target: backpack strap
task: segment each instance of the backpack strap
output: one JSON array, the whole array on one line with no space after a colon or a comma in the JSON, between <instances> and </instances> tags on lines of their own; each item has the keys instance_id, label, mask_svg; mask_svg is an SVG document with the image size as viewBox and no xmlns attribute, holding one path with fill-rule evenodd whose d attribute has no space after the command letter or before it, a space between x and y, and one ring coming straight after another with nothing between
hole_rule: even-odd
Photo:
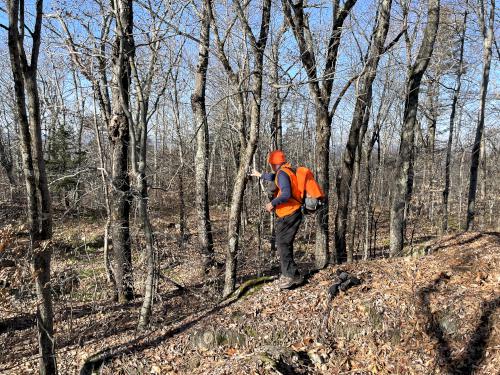
<instances>
[{"instance_id":1,"label":"backpack strap","mask_svg":"<svg viewBox=\"0 0 500 375\"><path fill-rule=\"evenodd\" d=\"M280 166L280 167L276 173L275 178L275 183L277 187L278 185L278 173L281 172L286 173L290 181L291 194L290 199L292 199L301 204L303 204L303 197L299 197L302 199L297 199L295 195L294 194L294 189L293 184L291 178L286 171L284 171L285 168L289 170L295 177L296 179L296 169L291 167L291 165L287 163Z\"/></svg>"}]
</instances>

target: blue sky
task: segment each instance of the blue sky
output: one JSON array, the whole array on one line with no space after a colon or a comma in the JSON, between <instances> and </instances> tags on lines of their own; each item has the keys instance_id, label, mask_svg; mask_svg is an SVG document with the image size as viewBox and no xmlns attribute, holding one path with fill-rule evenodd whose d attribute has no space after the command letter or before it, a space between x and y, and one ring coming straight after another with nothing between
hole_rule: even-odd
<instances>
[{"instance_id":1,"label":"blue sky","mask_svg":"<svg viewBox=\"0 0 500 375\"><path fill-rule=\"evenodd\" d=\"M351 33L347 29L343 37L341 51L339 55L338 69L334 91L338 91L354 72L359 70L359 52ZM477 89L481 75L482 59L481 53L482 45L480 38L474 28L475 22L470 22L469 35L467 42L467 57L473 64L468 68L474 72L468 76L465 88L469 87L473 90ZM351 19L346 21L346 25L354 27L362 50L366 50L366 42L358 35L363 30L368 36L372 29L375 10L375 2L359 0L353 11L356 21ZM320 1L308 3L317 5L311 10L310 24L313 32L320 31L326 39L331 20L331 3L327 2L320 6ZM45 1L44 9L47 14L53 12L55 6L63 5L65 9L76 15L92 11L95 7L92 2L86 1ZM198 36L198 22L190 8L177 5L179 12L174 16L184 15L181 20L176 20L172 14L172 22L182 22L181 29L190 35ZM338 110L335 122L334 132L340 128L344 129L349 125L353 101L353 94L352 89L347 94ZM188 85L192 67L186 63L194 63L197 52L197 45L189 40L185 45L185 53L182 70ZM500 70L497 56L494 51L490 80L490 96L499 95L499 86ZM401 16L401 11L398 7L397 2L393 2L391 29L388 37L389 41L399 30L400 26L397 21ZM292 34L288 31L283 48L283 53L296 54L297 47ZM272 29L276 30L281 25L283 18L281 12L275 9L273 14ZM296 61L290 71L293 76L300 72L297 78L305 80L305 76L300 63ZM250 12L254 16L255 29L259 26L259 8L260 2L254 2L255 8ZM136 22L148 16L136 5ZM186 90L181 100L188 106L190 90ZM477 100L471 100L467 107L473 112L477 107ZM211 69L216 69L218 64L213 54L210 61ZM3 29L0 34L4 42L4 46L6 51L6 33ZM442 126L446 127L447 117L445 109L442 118ZM5 24L7 21L4 13L0 12L0 22ZM450 93L443 89L442 94L444 100L450 97ZM496 119L490 115L486 120L493 126ZM402 50L404 46L401 40L394 50ZM306 85L302 91L305 98L309 95ZM456 5L457 1L444 1L441 3ZM90 28L98 29L98 24L89 23ZM78 32L78 26L70 25L71 30ZM448 78L445 83L449 85L453 83L453 78ZM29 1L26 6L33 6L34 1ZM468 19L474 21L474 14ZM323 65L322 61L320 65L320 75ZM321 53L316 57L321 60ZM386 58L381 61L382 67ZM61 48L61 55L65 50Z\"/></svg>"}]
</instances>

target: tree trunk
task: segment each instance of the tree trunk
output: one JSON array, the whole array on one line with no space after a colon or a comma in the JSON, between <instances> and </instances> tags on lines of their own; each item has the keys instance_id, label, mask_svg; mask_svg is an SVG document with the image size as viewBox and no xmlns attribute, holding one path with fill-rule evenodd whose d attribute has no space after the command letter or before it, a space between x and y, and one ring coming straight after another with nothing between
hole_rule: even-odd
<instances>
[{"instance_id":1,"label":"tree trunk","mask_svg":"<svg viewBox=\"0 0 500 375\"><path fill-rule=\"evenodd\" d=\"M436 128L438 116L439 96L439 81L441 77L438 70L435 75L428 85L427 98L428 113L427 118L427 154L425 157L424 177L426 172L428 173L428 177L424 179L423 184L428 183L427 192L428 190L427 202L423 202L423 207L427 206L427 213L429 222L434 226L434 210L435 190L434 186L435 182L435 167L434 169L435 153Z\"/></svg>"},{"instance_id":2,"label":"tree trunk","mask_svg":"<svg viewBox=\"0 0 500 375\"><path fill-rule=\"evenodd\" d=\"M383 0L377 12L376 25L373 31L369 47L367 60L362 72L357 89L356 102L352 121L348 139L342 161L341 168L337 182L337 191L338 203L336 215L335 240L335 244L338 262L344 262L346 259L346 221L347 221L352 178L355 159L356 149L362 146L363 139L359 136L366 112L369 108L371 103L372 87L376 74L379 60L384 51L384 44L388 33L392 0Z\"/></svg>"},{"instance_id":3,"label":"tree trunk","mask_svg":"<svg viewBox=\"0 0 500 375\"><path fill-rule=\"evenodd\" d=\"M331 122L335 108L335 104L330 113L329 107L336 70L336 64L344 22L357 0L346 0L341 8L339 0L334 0L332 12L333 18L323 72L323 78L319 78L318 67L315 54L313 37L309 25L309 16L304 13L304 2L293 3L286 0L281 0L286 19L292 29L294 36L299 48L301 61L308 77L309 90L315 106L316 116L316 147L315 151L316 173L317 179L326 196L326 203L316 214L315 266L319 269L323 268L329 263L329 250L328 216L329 206L328 202L329 188L329 175ZM345 255L337 250L337 262L345 261ZM340 95L337 102L341 99Z\"/></svg>"},{"instance_id":4,"label":"tree trunk","mask_svg":"<svg viewBox=\"0 0 500 375\"><path fill-rule=\"evenodd\" d=\"M364 216L364 254L363 259L367 261L370 257L371 249L371 224L373 219L372 212L372 194L371 187L372 177L371 164L370 166L371 159L372 147L367 148L363 154L365 165L366 173L364 183L364 189L366 196L366 206Z\"/></svg>"},{"instance_id":5,"label":"tree trunk","mask_svg":"<svg viewBox=\"0 0 500 375\"><path fill-rule=\"evenodd\" d=\"M13 186L14 184L15 186L15 179L13 173L13 166L12 159L8 150L5 146L0 133L0 164L4 168L6 173L9 180L9 184Z\"/></svg>"},{"instance_id":6,"label":"tree trunk","mask_svg":"<svg viewBox=\"0 0 500 375\"><path fill-rule=\"evenodd\" d=\"M465 6L463 23L461 32L460 47L459 64L457 73L455 89L454 88L450 117L450 124L449 133L446 151L445 172L445 182L442 194L443 198L442 223L441 227L443 233L448 230L448 202L450 186L450 169L453 138L454 126L456 113L456 109L461 88L462 77L464 69L463 68L463 61L465 38L466 26L468 11L468 1Z\"/></svg>"},{"instance_id":7,"label":"tree trunk","mask_svg":"<svg viewBox=\"0 0 500 375\"><path fill-rule=\"evenodd\" d=\"M180 118L180 110L177 85L178 75L178 70L174 76L173 104L174 108L175 126L178 143L179 169L179 173L177 177L177 183L179 198L179 224L180 228L179 232L179 242L182 246L184 244L187 228L186 217L186 206L184 192L185 189L184 176L181 171L185 166L184 147L184 143L181 131Z\"/></svg>"},{"instance_id":8,"label":"tree trunk","mask_svg":"<svg viewBox=\"0 0 500 375\"><path fill-rule=\"evenodd\" d=\"M373 200L374 194L372 191L372 177L371 160L374 146L377 141L379 142L380 131L381 127L390 111L392 103L388 102L380 101L376 119L373 128L372 134L370 139L363 151L363 155L365 171L364 188L366 199L366 205L364 221L364 234L365 238L364 245L364 260L368 260L371 255L373 216L374 211L373 206ZM391 74L387 70L381 97L385 97L390 84L390 80L386 78ZM379 149L378 163L380 166L380 151ZM368 122L368 116L365 116L366 126Z\"/></svg>"},{"instance_id":9,"label":"tree trunk","mask_svg":"<svg viewBox=\"0 0 500 375\"><path fill-rule=\"evenodd\" d=\"M143 170L139 171L138 186L140 195L139 204L139 210L143 224L143 228L146 242L146 252L147 274L144 286L144 298L140 313L138 325L138 329L145 329L149 323L152 313L153 302L157 260L155 255L153 229L150 222L148 211L148 199L146 175ZM142 153L141 159L145 161L146 150L140 152Z\"/></svg>"},{"instance_id":10,"label":"tree trunk","mask_svg":"<svg viewBox=\"0 0 500 375\"><path fill-rule=\"evenodd\" d=\"M416 117L418 105L418 98L422 77L428 65L431 58L439 24L439 20L440 0L429 0L428 7L428 17L427 24L425 28L423 38L415 63L411 66L408 78L405 103L405 107L402 127L399 153L396 168L396 176L394 186L393 184L390 224L390 255L394 257L401 254L403 248L405 224L405 207L409 204L410 190L409 184L412 184L413 154Z\"/></svg>"},{"instance_id":11,"label":"tree trunk","mask_svg":"<svg viewBox=\"0 0 500 375\"><path fill-rule=\"evenodd\" d=\"M226 256L226 266L223 294L225 298L234 291L236 282L238 243L240 234L241 214L244 193L247 181L247 171L251 164L259 136L262 87L264 53L267 43L270 22L271 0L264 0L262 6L260 31L258 37L254 35L243 12L242 6L238 1L236 5L238 10L238 16L244 27L244 31L250 42L254 57L252 88L252 94L250 98L250 129L248 133L248 142L245 136L246 113L241 107L240 130L240 147L238 168L232 195L228 227L228 244ZM240 82L231 67L225 53L214 18L211 6L209 10L214 29L214 35L219 57L234 86L239 90ZM238 93L240 106L244 101L241 91Z\"/></svg>"},{"instance_id":12,"label":"tree trunk","mask_svg":"<svg viewBox=\"0 0 500 375\"><path fill-rule=\"evenodd\" d=\"M116 284L113 273L109 251L109 236L111 224L111 206L109 194L109 187L106 175L106 164L101 139L101 134L98 123L97 114L97 105L96 94L94 90L93 102L94 104L94 128L99 158L102 186L104 197L104 201L106 212L106 222L104 230L104 243L103 254L104 266L106 273L106 277L114 300L118 299Z\"/></svg>"},{"instance_id":13,"label":"tree trunk","mask_svg":"<svg viewBox=\"0 0 500 375\"><path fill-rule=\"evenodd\" d=\"M330 255L328 250L329 246L329 232L328 228L329 224L328 215L329 209L328 194L330 187L329 175L330 141L331 129L330 131L331 119L326 107L316 107L316 152L315 156L316 164L316 178L326 196L325 200L326 204L321 207L317 212L315 216L316 224L315 259L315 268L320 269L325 268L329 261Z\"/></svg>"},{"instance_id":14,"label":"tree trunk","mask_svg":"<svg viewBox=\"0 0 500 375\"><path fill-rule=\"evenodd\" d=\"M362 142L361 140L358 149L357 147L355 161L353 168L351 186L351 194L352 196L348 222L348 226L347 231L349 235L349 242L347 248L347 262L349 263L353 262L355 253L357 219L359 215L359 198L360 190L359 183L361 164L361 150Z\"/></svg>"},{"instance_id":15,"label":"tree trunk","mask_svg":"<svg viewBox=\"0 0 500 375\"><path fill-rule=\"evenodd\" d=\"M479 166L481 174L480 181L481 179L481 185L480 189L481 193L481 200L484 202L486 198L487 186L487 172L486 151L485 138L483 135L480 148L480 161Z\"/></svg>"},{"instance_id":16,"label":"tree trunk","mask_svg":"<svg viewBox=\"0 0 500 375\"><path fill-rule=\"evenodd\" d=\"M272 148L275 150L282 150L283 146L282 112L282 106L284 98L281 97L279 85L279 48L281 39L286 29L285 23L280 28L275 38L275 40L272 46L271 54L272 62L270 77L271 81L274 85L272 88L272 117L270 123L270 129L272 140ZM276 218L274 213L270 217L269 233L270 231L270 251L272 255L276 254L276 236L275 232Z\"/></svg>"},{"instance_id":17,"label":"tree trunk","mask_svg":"<svg viewBox=\"0 0 500 375\"><path fill-rule=\"evenodd\" d=\"M134 160L133 171L136 177L137 189L139 193L139 198L138 202L140 215L142 221L146 247L145 256L146 254L147 274L144 286L144 297L139 317L138 330L145 329L149 323L152 313L154 290L156 275L157 259L154 248L154 232L149 218L148 205L149 198L148 195L148 184L146 175L147 157L147 102L144 98L137 74L136 78L140 100L139 110L140 112L139 140L140 146L135 148L138 154L138 161ZM134 139L133 143L135 146L135 136L131 135Z\"/></svg>"},{"instance_id":18,"label":"tree trunk","mask_svg":"<svg viewBox=\"0 0 500 375\"><path fill-rule=\"evenodd\" d=\"M43 145L41 131L41 125L40 106L36 76L37 72L35 67L35 70L31 69L25 73L24 79L26 92L28 97L29 126L32 137L33 153L33 162L36 168L35 171L37 189L40 196L40 204L41 214L40 218L41 226L41 239L50 239L52 236L52 217L51 202L45 166L45 161L43 155Z\"/></svg>"},{"instance_id":19,"label":"tree trunk","mask_svg":"<svg viewBox=\"0 0 500 375\"><path fill-rule=\"evenodd\" d=\"M46 241L52 237L52 220L51 203L46 174L42 148L40 106L36 81L38 60L41 37L43 6L43 0L36 1L36 13L35 26L31 34L33 43L29 63L24 46L24 34L25 30L24 17L25 12L24 3L16 0L7 1L9 22L8 39L9 51L14 82L14 89L17 108L17 118L19 125L22 148L22 157L28 201L28 220L30 227L31 244L33 256L32 260L38 301L36 317L37 321L40 362L39 372L44 375L48 375L57 373L53 332L53 315L50 280L50 269L51 255L50 244Z\"/></svg>"},{"instance_id":20,"label":"tree trunk","mask_svg":"<svg viewBox=\"0 0 500 375\"><path fill-rule=\"evenodd\" d=\"M286 29L284 24L278 31L271 49L271 68L270 77L272 86L271 90L272 102L271 106L272 108L272 117L270 123L270 127L272 142L272 148L282 150L282 107L283 99L280 94L279 81L279 49L280 41Z\"/></svg>"},{"instance_id":21,"label":"tree trunk","mask_svg":"<svg viewBox=\"0 0 500 375\"><path fill-rule=\"evenodd\" d=\"M482 16L483 50L483 69L480 93L480 105L478 117L478 124L476 130L474 143L472 148L471 159L469 187L467 211L467 217L465 229L468 231L474 226L477 183L478 170L480 159L480 150L482 141L484 126L484 122L486 107L486 98L488 87L492 53L493 35L495 8L495 0L491 0L491 7L489 17L489 25L486 31L486 22L485 9L482 7ZM484 7L483 2L480 6Z\"/></svg>"},{"instance_id":22,"label":"tree trunk","mask_svg":"<svg viewBox=\"0 0 500 375\"><path fill-rule=\"evenodd\" d=\"M147 161L147 129L149 114L150 87L153 77L152 73L155 67L158 59L159 42L155 42L150 45L152 54L149 68L149 72L143 82L140 79L135 62L135 46L129 55L128 65L135 82L137 98L137 121L135 121L130 111L130 107L128 102L122 101L122 108L126 115L130 125L130 156L132 169L139 197L138 203L140 216L142 223L145 239L145 243L146 247L145 252L147 268L147 275L144 284L144 297L139 316L138 326L138 330L142 330L146 328L150 321L152 313L155 284L157 269L157 259L154 247L154 231L149 217L148 206L149 197L148 194L148 183L146 175ZM153 35L153 39L156 39L156 35ZM126 97L122 93L121 98Z\"/></svg>"},{"instance_id":23,"label":"tree trunk","mask_svg":"<svg viewBox=\"0 0 500 375\"><path fill-rule=\"evenodd\" d=\"M132 31L133 15L132 0L117 0L115 4L116 25L116 37L113 45L112 58L113 87L112 115L109 125L109 133L112 151L112 186L113 192L111 196L111 228L115 261L115 278L117 287L118 301L122 303L131 300L134 294L133 289L132 263L129 224L130 202L130 186L128 168L128 146L130 141L129 128L130 124L121 103L129 103L129 93L131 80L129 58L134 51L134 43Z\"/></svg>"},{"instance_id":24,"label":"tree trunk","mask_svg":"<svg viewBox=\"0 0 500 375\"><path fill-rule=\"evenodd\" d=\"M206 79L209 56L210 20L208 10L211 5L204 2L202 13L200 38L198 63L195 75L195 85L194 90L191 96L191 104L196 124L196 138L197 142L196 146L195 165L196 193L196 205L198 224L198 235L204 272L207 272L214 262L214 257L213 240L210 217L208 190L209 142L209 135L208 124L205 101ZM209 2L212 0L204 0Z\"/></svg>"}]
</instances>

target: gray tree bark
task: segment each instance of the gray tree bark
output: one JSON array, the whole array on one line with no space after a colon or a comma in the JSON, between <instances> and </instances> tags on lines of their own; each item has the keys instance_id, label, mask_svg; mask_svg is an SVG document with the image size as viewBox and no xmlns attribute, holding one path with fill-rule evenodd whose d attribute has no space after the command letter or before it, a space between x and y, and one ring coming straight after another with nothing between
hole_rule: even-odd
<instances>
[{"instance_id":1,"label":"gray tree bark","mask_svg":"<svg viewBox=\"0 0 500 375\"><path fill-rule=\"evenodd\" d=\"M376 24L372 34L367 59L365 65L358 82L355 108L348 139L342 160L341 171L337 180L337 189L338 205L336 215L335 238L335 243L337 258L337 262L352 261L352 248L347 255L346 248L346 225L348 214L349 203L355 162L356 149L362 146L364 135L360 138L360 133L365 117L369 114L372 98L372 86L375 79L378 64L380 57L384 51L384 46L389 27L390 13L391 12L392 0L383 0L380 4L377 13Z\"/></svg>"},{"instance_id":2,"label":"gray tree bark","mask_svg":"<svg viewBox=\"0 0 500 375\"><path fill-rule=\"evenodd\" d=\"M287 20L291 27L299 48L301 61L303 66L307 73L309 90L315 106L316 134L315 164L317 180L325 193L327 203L330 188L329 175L331 122L336 105L329 111L337 58L344 22L357 0L347 0L341 8L339 0L333 0L333 19L323 73L323 77L318 77L318 66L315 55L313 38L309 26L308 18L304 11L305 3L301 0L295 3L290 0L282 0L283 9ZM317 212L316 223L315 266L319 269L323 268L328 264L330 256L329 251L328 215L329 205L327 204Z\"/></svg>"},{"instance_id":3,"label":"gray tree bark","mask_svg":"<svg viewBox=\"0 0 500 375\"><path fill-rule=\"evenodd\" d=\"M398 256L402 251L404 242L405 218L405 210L410 198L410 187L412 179L413 155L416 117L418 105L418 97L422 78L431 58L437 33L439 22L440 0L428 0L428 15L427 24L425 28L422 42L416 60L410 69L406 86L406 93L404 114L402 127L399 153L396 168L396 176L392 192L393 197L391 206L390 225L390 256Z\"/></svg>"},{"instance_id":4,"label":"gray tree bark","mask_svg":"<svg viewBox=\"0 0 500 375\"><path fill-rule=\"evenodd\" d=\"M57 374L53 328L53 312L50 282L51 253L49 240L52 235L52 212L42 147L40 106L37 83L37 68L41 39L43 0L37 0L35 4L35 25L31 33L32 43L31 56L29 61L24 47L25 19L25 8L24 1L10 0L6 2L9 21L8 34L8 44L14 83L14 88L22 149L22 157L28 201L28 219L30 231L33 258L32 258L38 302L36 311L40 362L39 373L45 375Z\"/></svg>"},{"instance_id":5,"label":"gray tree bark","mask_svg":"<svg viewBox=\"0 0 500 375\"><path fill-rule=\"evenodd\" d=\"M214 263L214 257L213 240L210 216L208 192L209 140L209 135L208 124L205 101L205 97L207 74L209 59L210 25L209 10L211 0L204 0L201 16L201 27L198 62L195 75L195 86L191 98L191 104L196 124L196 140L195 169L196 191L196 205L198 224L198 235L203 267L205 273Z\"/></svg>"},{"instance_id":6,"label":"gray tree bark","mask_svg":"<svg viewBox=\"0 0 500 375\"><path fill-rule=\"evenodd\" d=\"M129 95L131 80L129 60L135 51L133 35L133 11L132 0L113 0L113 8L115 15L116 26L115 30L116 35L112 51L112 113L108 128L111 143L112 161L111 227L115 265L114 270L118 297L118 301L123 303L132 299L134 294L133 289L132 263L129 224L130 202L130 187L128 161L128 151L130 139L129 130L130 125L122 104L129 103Z\"/></svg>"},{"instance_id":7,"label":"gray tree bark","mask_svg":"<svg viewBox=\"0 0 500 375\"><path fill-rule=\"evenodd\" d=\"M180 166L179 167L181 170L185 165L185 146L181 130L180 117L180 110L179 95L177 87L178 77L178 69L173 76L174 88L172 97L174 116L174 121L178 144L178 153ZM180 227L179 234L179 243L183 244L184 242L187 228L186 211L186 205L184 193L185 187L184 177L182 173L179 173L177 180L177 184L179 197L179 223Z\"/></svg>"},{"instance_id":8,"label":"gray tree bark","mask_svg":"<svg viewBox=\"0 0 500 375\"><path fill-rule=\"evenodd\" d=\"M271 89L272 102L271 106L272 108L272 117L270 123L270 128L272 140L272 145L273 149L282 149L283 138L282 129L282 105L287 93L282 97L280 92L279 81L279 48L282 37L286 30L286 26L282 25L278 31L271 49L271 69L270 76L272 88Z\"/></svg>"},{"instance_id":9,"label":"gray tree bark","mask_svg":"<svg viewBox=\"0 0 500 375\"><path fill-rule=\"evenodd\" d=\"M11 156L7 148L4 144L4 141L2 136L0 133L0 164L4 168L8 178L11 185L15 185L16 182L14 177L13 170L13 165Z\"/></svg>"},{"instance_id":10,"label":"gray tree bark","mask_svg":"<svg viewBox=\"0 0 500 375\"><path fill-rule=\"evenodd\" d=\"M483 37L483 68L480 92L480 104L478 118L478 122L476 130L474 143L472 148L471 157L469 187L467 211L467 215L465 228L467 231L473 228L474 222L476 210L475 211L478 170L480 159L480 152L484 128L484 122L486 106L486 97L488 89L489 77L491 64L492 52L493 36L495 9L495 0L491 0L490 6L489 21L488 27L486 29L486 18L483 0L480 2L481 10L481 26Z\"/></svg>"},{"instance_id":11,"label":"gray tree bark","mask_svg":"<svg viewBox=\"0 0 500 375\"><path fill-rule=\"evenodd\" d=\"M147 270L146 279L144 285L144 296L139 317L138 326L139 330L145 329L149 323L152 313L155 280L157 263L156 254L154 248L154 231L149 218L148 205L148 183L146 175L147 159L147 136L148 114L151 82L153 78L153 72L157 59L157 54L159 47L159 43L157 42L151 45L153 55L151 60L149 72L143 86L139 78L133 55L129 57L130 68L135 81L138 100L138 122L134 122L126 102L122 103L130 124L131 156L132 171L135 178L135 182L138 195L138 205L144 233L146 249L145 250Z\"/></svg>"},{"instance_id":12,"label":"gray tree bark","mask_svg":"<svg viewBox=\"0 0 500 375\"><path fill-rule=\"evenodd\" d=\"M236 283L237 257L239 242L241 218L241 213L243 205L243 198L248 178L247 171L250 166L257 146L260 124L260 120L264 53L267 43L270 22L271 6L271 0L263 0L261 14L261 23L258 37L253 34L241 2L236 3L238 17L243 27L246 36L249 40L254 57L254 63L252 71L252 83L250 101L250 128L247 134L246 123L246 116L244 105L244 95L241 90L240 79L233 70L225 53L214 15L212 4L209 9L210 17L213 27L217 55L223 66L232 84L237 90L237 102L240 108L239 131L240 137L238 155L238 166L231 199L228 227L228 245L226 255L225 279L223 293L224 298L234 291Z\"/></svg>"},{"instance_id":13,"label":"gray tree bark","mask_svg":"<svg viewBox=\"0 0 500 375\"><path fill-rule=\"evenodd\" d=\"M448 230L448 204L450 184L450 170L452 150L454 127L456 114L456 110L461 88L462 77L464 70L463 62L466 26L468 13L468 0L465 6L463 23L461 32L460 45L460 50L457 74L455 86L453 92L453 96L450 117L450 125L446 151L445 170L445 178L444 188L442 194L443 209L442 212L442 223L441 228L444 233Z\"/></svg>"}]
</instances>

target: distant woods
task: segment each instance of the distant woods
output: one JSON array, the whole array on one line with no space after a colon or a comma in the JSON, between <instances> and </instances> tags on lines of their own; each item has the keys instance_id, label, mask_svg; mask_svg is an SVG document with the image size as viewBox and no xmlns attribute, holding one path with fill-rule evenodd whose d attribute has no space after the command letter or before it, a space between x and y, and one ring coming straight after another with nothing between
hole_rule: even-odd
<instances>
[{"instance_id":1,"label":"distant woods","mask_svg":"<svg viewBox=\"0 0 500 375\"><path fill-rule=\"evenodd\" d=\"M414 237L475 229L498 229L500 225L500 137L498 97L499 52L495 36L495 0L339 1L314 4L289 0L235 1L228 3L210 0L165 2L124 0L81 2L26 3L10 0L0 10L4 15L1 36L11 61L3 60L0 75L0 200L25 204L32 246L42 248L52 234L53 214L101 217L106 240L103 258L112 297L121 302L144 296L138 328L148 326L158 278L158 260L164 250L157 248L152 218L167 217L179 226L179 246L184 246L190 234L196 238L201 274L209 276L224 262L223 296L235 291L245 233L258 227L259 244L268 245L273 221L261 211L266 198L260 186L247 176L251 168L265 169L267 152L282 147L292 164L311 167L328 196L328 204L310 219L313 228L315 268L382 255L399 256L414 251ZM32 261L40 268L39 295L44 302L40 322L41 355L50 373L52 323L50 294L43 288L50 275L50 250L37 252ZM139 250L144 256L147 272L138 291L133 258ZM213 214L225 216L224 243L214 244ZM133 226L141 228L139 234L130 234Z\"/></svg>"}]
</instances>

